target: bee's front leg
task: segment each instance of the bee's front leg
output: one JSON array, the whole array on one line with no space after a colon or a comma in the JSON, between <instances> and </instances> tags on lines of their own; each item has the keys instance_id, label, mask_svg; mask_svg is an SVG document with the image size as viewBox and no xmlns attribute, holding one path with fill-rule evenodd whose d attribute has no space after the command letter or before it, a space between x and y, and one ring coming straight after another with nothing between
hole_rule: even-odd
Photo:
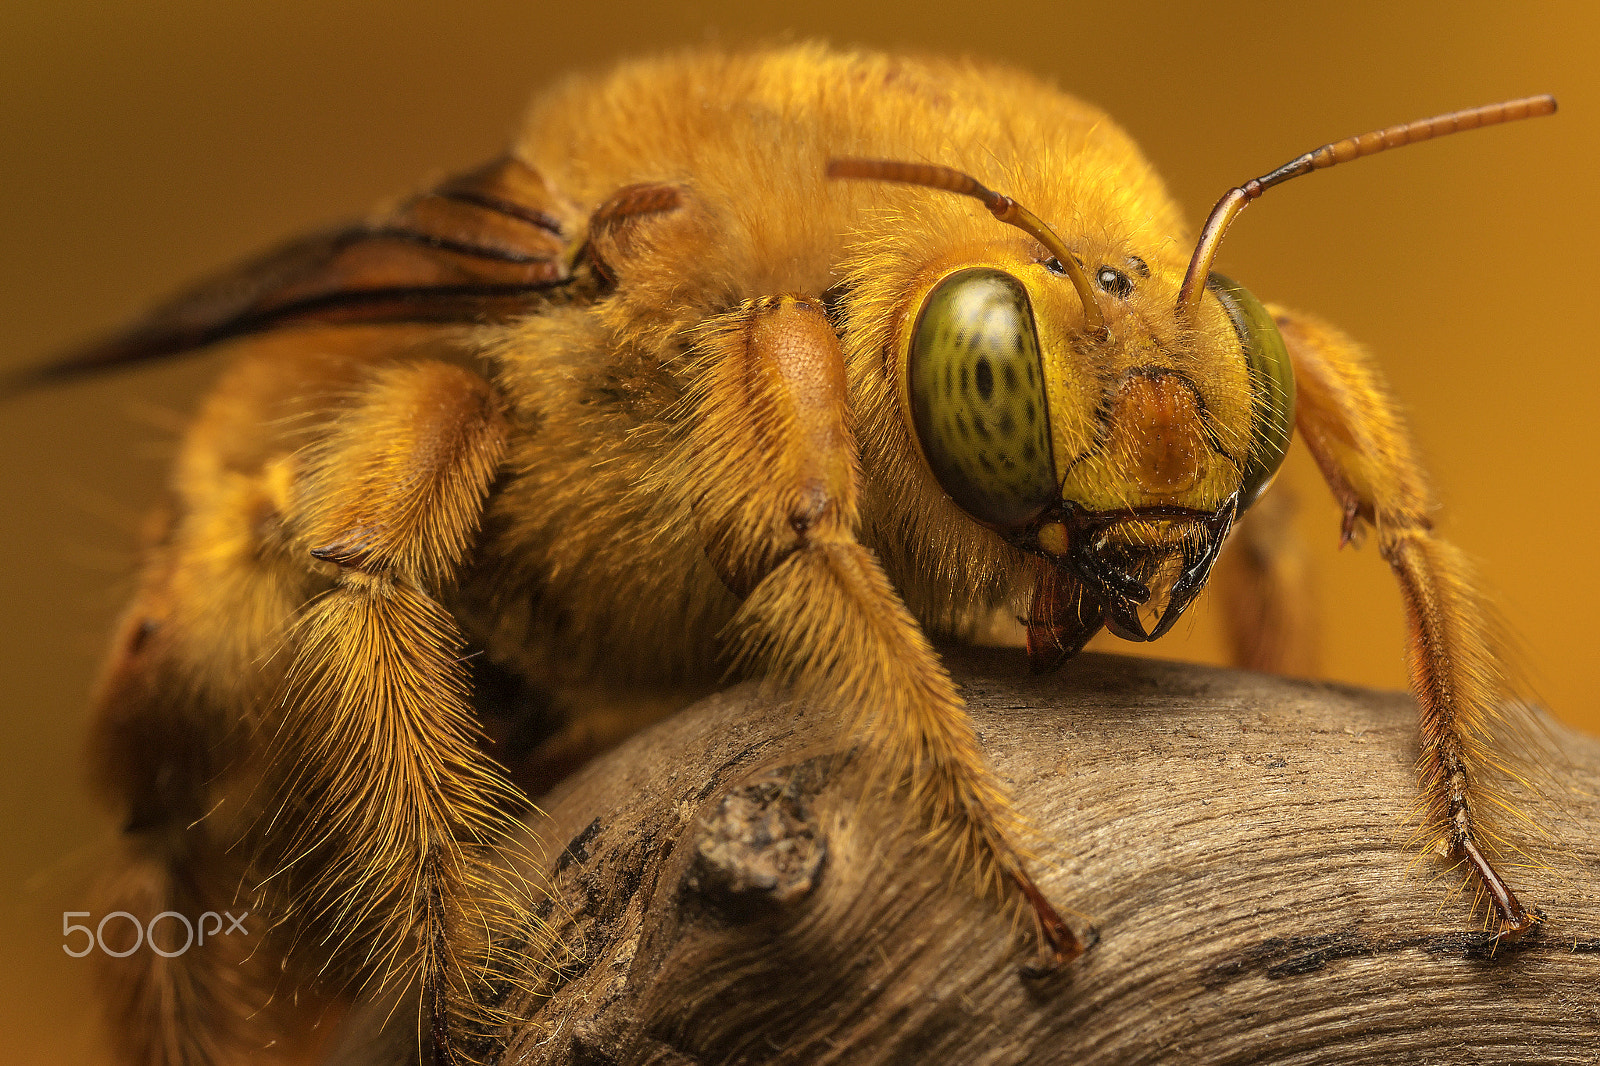
<instances>
[{"instance_id":1,"label":"bee's front leg","mask_svg":"<svg viewBox=\"0 0 1600 1066\"><path fill-rule=\"evenodd\" d=\"M1510 700L1490 611L1476 587L1476 577L1460 551L1433 534L1431 516L1436 506L1403 420L1378 369L1359 347L1340 333L1313 319L1272 309L1293 361L1298 387L1296 424L1344 512L1343 538L1348 541L1365 522L1375 529L1379 550L1398 579L1408 618L1413 692L1419 704L1424 826L1455 860L1464 862L1492 903L1502 938L1517 940L1538 922L1538 914L1525 908L1486 855L1487 842L1496 838L1484 816L1510 806L1491 792L1486 777L1502 763L1489 730Z\"/></svg>"},{"instance_id":2,"label":"bee's front leg","mask_svg":"<svg viewBox=\"0 0 1600 1066\"><path fill-rule=\"evenodd\" d=\"M680 472L708 556L729 588L744 599L731 627L739 662L790 683L798 695L850 716L878 771L894 782L906 780L937 841L964 875L977 874L981 890L1025 903L1034 915L1046 965L1057 966L1078 956L1085 946L1031 880L1019 839L1025 827L979 750L965 707L950 677L871 552L857 542L856 456L850 427L844 363L836 334L818 301L784 296L753 301L708 323L699 337L691 428L671 467Z\"/></svg>"}]
</instances>

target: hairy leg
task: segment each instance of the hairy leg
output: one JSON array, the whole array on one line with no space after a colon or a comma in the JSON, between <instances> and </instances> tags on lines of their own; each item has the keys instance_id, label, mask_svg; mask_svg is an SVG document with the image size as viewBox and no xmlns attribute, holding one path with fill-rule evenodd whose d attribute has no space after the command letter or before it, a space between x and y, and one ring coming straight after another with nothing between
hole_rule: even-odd
<instances>
[{"instance_id":1,"label":"hairy leg","mask_svg":"<svg viewBox=\"0 0 1600 1066\"><path fill-rule=\"evenodd\" d=\"M708 556L730 589L745 599L731 627L740 660L790 684L799 695L850 715L876 769L888 780L909 782L910 795L955 871L976 877L980 890L1022 903L1034 916L1046 965L1058 965L1081 954L1083 944L1034 885L1019 841L1025 826L981 754L962 700L928 641L872 554L856 540L856 462L848 415L844 367L836 336L819 303L796 296L752 301L709 324L701 334L691 430L673 469L689 471L677 491L686 491Z\"/></svg>"},{"instance_id":2,"label":"hairy leg","mask_svg":"<svg viewBox=\"0 0 1600 1066\"><path fill-rule=\"evenodd\" d=\"M471 543L504 447L505 430L497 399L485 381L453 365L425 362L381 370L305 455L290 524L310 563L334 570L333 588L302 610L291 638L294 654L275 721L269 783L274 804L265 862L283 889L277 897L299 935L325 944L332 974L380 990L419 978L436 1054L447 1063L459 1058L453 1025L473 1015L493 976L482 968L490 937L518 919L492 856L524 802L479 749L457 626L436 596L452 583Z\"/></svg>"},{"instance_id":3,"label":"hairy leg","mask_svg":"<svg viewBox=\"0 0 1600 1066\"><path fill-rule=\"evenodd\" d=\"M1344 512L1342 536L1347 542L1366 526L1374 530L1378 548L1397 578L1405 604L1410 634L1411 687L1419 705L1424 829L1457 861L1464 862L1492 904L1503 938L1515 940L1537 924L1537 915L1525 908L1490 860L1496 838L1491 822L1496 809L1510 809L1490 788L1489 778L1504 767L1494 746L1492 728L1511 700L1490 611L1464 555L1433 532L1434 500L1404 422L1375 364L1348 338L1316 320L1273 309L1294 363L1298 387L1297 427Z\"/></svg>"}]
</instances>

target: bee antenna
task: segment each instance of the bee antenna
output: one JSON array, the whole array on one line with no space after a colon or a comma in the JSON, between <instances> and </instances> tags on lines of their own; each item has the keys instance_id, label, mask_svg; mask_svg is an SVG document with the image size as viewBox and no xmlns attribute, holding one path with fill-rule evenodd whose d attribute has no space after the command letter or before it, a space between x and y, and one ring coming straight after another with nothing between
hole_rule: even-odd
<instances>
[{"instance_id":1,"label":"bee antenna","mask_svg":"<svg viewBox=\"0 0 1600 1066\"><path fill-rule=\"evenodd\" d=\"M1011 198L990 190L965 173L943 166L895 161L852 158L837 158L827 161L826 177L897 182L942 190L972 197L981 201L998 220L1021 229L1039 241L1061 266L1077 291L1084 308L1086 331L1097 340L1104 340L1110 333L1095 297L1093 285L1082 266L1057 234L1042 220Z\"/></svg>"},{"instance_id":2,"label":"bee antenna","mask_svg":"<svg viewBox=\"0 0 1600 1066\"><path fill-rule=\"evenodd\" d=\"M1177 300L1177 313L1181 316L1190 313L1206 280L1221 238L1234 217L1265 190L1300 175L1394 148L1459 132L1554 113L1557 108L1555 97L1545 94L1455 111L1430 118L1392 126L1328 144L1302 155L1268 173L1229 190L1215 205L1202 230Z\"/></svg>"}]
</instances>

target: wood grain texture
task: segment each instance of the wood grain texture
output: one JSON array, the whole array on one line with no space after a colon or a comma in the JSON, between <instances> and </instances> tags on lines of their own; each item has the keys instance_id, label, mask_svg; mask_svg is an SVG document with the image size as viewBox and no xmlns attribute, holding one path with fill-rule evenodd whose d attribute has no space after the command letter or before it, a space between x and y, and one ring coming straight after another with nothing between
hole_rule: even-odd
<instances>
[{"instance_id":1,"label":"wood grain texture","mask_svg":"<svg viewBox=\"0 0 1600 1066\"><path fill-rule=\"evenodd\" d=\"M1027 978L1005 915L944 879L941 865L915 853L899 807L860 802L849 759L829 755L830 722L745 686L702 702L606 754L547 796L538 829L558 897L548 915L570 949L558 975L515 1008L522 1022L502 1062L579 1064L910 1063L1594 1063L1600 1060L1600 741L1563 732L1562 794L1530 808L1558 827L1563 845L1542 869L1513 869L1517 885L1549 918L1528 941L1489 952L1443 860L1406 850L1406 810L1415 795L1415 710L1409 698L1255 674L1086 654L1053 676L1029 678L1020 651L948 651L993 764L1041 829L1041 887L1100 938L1084 957L1053 977Z\"/></svg>"}]
</instances>

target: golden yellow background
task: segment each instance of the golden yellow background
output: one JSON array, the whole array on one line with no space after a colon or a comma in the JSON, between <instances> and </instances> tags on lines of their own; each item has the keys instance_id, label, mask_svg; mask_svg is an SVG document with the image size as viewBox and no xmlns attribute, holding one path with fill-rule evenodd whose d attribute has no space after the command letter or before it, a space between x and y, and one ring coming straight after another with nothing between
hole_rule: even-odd
<instances>
[{"instance_id":1,"label":"golden yellow background","mask_svg":"<svg viewBox=\"0 0 1600 1066\"><path fill-rule=\"evenodd\" d=\"M488 157L506 141L530 92L566 69L680 44L820 36L836 43L965 52L1014 61L1107 108L1139 139L1196 221L1224 189L1325 141L1387 123L1542 90L1559 95L1560 116L1409 149L1292 183L1250 209L1225 244L1218 267L1268 298L1323 314L1375 348L1408 406L1448 507L1441 528L1478 558L1522 644L1532 689L1564 720L1600 732L1591 618L1600 599L1594 532L1600 524L1593 416L1600 390L1592 326L1600 268L1595 170L1600 161L1600 22L1590 4L1348 3L1301 15L1279 2L1152 6L1126 2L884 3L856 0L816 7L679 3L666 12L586 3L198 2L11 3L0 11L0 366L17 366L116 325L186 280L301 229L354 215L379 198ZM98 843L111 831L86 795L79 767L87 691L109 623L127 589L133 526L159 485L175 426L217 368L203 358L51 390L0 405L0 626L0 1062L98 1062L101 1044L84 961L63 955L60 913L87 908ZM1327 676L1386 688L1404 685L1398 600L1374 551L1334 553L1337 517L1323 496L1306 497L1305 524L1318 536Z\"/></svg>"}]
</instances>

